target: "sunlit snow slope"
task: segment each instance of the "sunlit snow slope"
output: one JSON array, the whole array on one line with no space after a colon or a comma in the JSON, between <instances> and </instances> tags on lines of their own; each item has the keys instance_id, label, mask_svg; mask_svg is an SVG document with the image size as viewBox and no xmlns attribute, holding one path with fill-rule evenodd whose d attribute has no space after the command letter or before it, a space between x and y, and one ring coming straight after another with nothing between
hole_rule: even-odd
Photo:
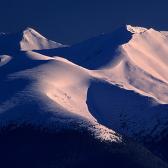
<instances>
[{"instance_id":1,"label":"sunlit snow slope","mask_svg":"<svg viewBox=\"0 0 168 168\"><path fill-rule=\"evenodd\" d=\"M151 138L160 136L168 127L168 79L167 75L168 69L168 42L167 33L154 30L126 25L109 34L101 35L75 45L67 47L46 39L34 30L29 28L23 31L22 41L18 34L12 35L5 35L0 36L0 48L1 52L0 73L0 120L2 125L12 122L30 122L34 124L56 124L61 121L61 124L67 125L72 122L80 122L85 125L88 123L97 130L104 130L99 132L102 136L119 138L114 135L113 130L121 134L141 140L145 137Z\"/></svg>"}]
</instances>

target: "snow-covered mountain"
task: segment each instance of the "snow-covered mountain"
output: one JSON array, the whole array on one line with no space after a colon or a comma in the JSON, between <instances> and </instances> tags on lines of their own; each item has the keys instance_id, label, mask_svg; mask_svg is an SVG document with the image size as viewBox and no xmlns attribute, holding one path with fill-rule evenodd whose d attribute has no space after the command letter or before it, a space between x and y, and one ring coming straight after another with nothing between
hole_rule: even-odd
<instances>
[{"instance_id":1,"label":"snow-covered mountain","mask_svg":"<svg viewBox=\"0 0 168 168\"><path fill-rule=\"evenodd\" d=\"M75 128L77 124L92 131L95 136L103 140L122 142L125 136L141 142L160 142L163 138L168 137L168 78L166 74L168 73L168 43L167 32L160 32L153 29L148 29L126 25L109 34L104 34L90 39L72 46L66 46L47 39L34 30L30 28L18 33L12 34L0 34L0 41L0 122L1 128L5 127L13 123L21 124L26 123L36 126L51 127L57 130Z\"/></svg>"},{"instance_id":2,"label":"snow-covered mountain","mask_svg":"<svg viewBox=\"0 0 168 168\"><path fill-rule=\"evenodd\" d=\"M140 137L159 136L167 127L167 107L168 99L167 95L168 86L166 74L168 69L167 66L168 40L164 33L155 30L151 28L149 29L138 27L133 27L129 25L126 25L109 34L102 35L90 39L81 43L69 47L57 49L38 51L39 53L48 55L58 59L58 55L71 61L89 70L90 74L93 76L95 81L90 84L87 93L87 99L86 103L90 113L95 117L98 122L116 131L135 138L136 136Z\"/></svg>"}]
</instances>

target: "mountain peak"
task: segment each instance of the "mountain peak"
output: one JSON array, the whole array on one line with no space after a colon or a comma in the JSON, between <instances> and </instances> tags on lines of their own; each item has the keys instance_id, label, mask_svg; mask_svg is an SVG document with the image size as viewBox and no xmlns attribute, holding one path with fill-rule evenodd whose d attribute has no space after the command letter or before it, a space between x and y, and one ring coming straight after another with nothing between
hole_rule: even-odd
<instances>
[{"instance_id":1,"label":"mountain peak","mask_svg":"<svg viewBox=\"0 0 168 168\"><path fill-rule=\"evenodd\" d=\"M23 31L36 31L36 30L30 27L26 27Z\"/></svg>"},{"instance_id":2,"label":"mountain peak","mask_svg":"<svg viewBox=\"0 0 168 168\"><path fill-rule=\"evenodd\" d=\"M24 29L22 33L23 33L23 36L29 36L32 35L30 36L34 35L33 36L45 39L47 39L38 32L34 29L30 27L26 27L26 29Z\"/></svg>"},{"instance_id":3,"label":"mountain peak","mask_svg":"<svg viewBox=\"0 0 168 168\"><path fill-rule=\"evenodd\" d=\"M126 29L130 32L134 34L138 33L142 33L148 30L147 28L135 26L129 25L125 25Z\"/></svg>"}]
</instances>

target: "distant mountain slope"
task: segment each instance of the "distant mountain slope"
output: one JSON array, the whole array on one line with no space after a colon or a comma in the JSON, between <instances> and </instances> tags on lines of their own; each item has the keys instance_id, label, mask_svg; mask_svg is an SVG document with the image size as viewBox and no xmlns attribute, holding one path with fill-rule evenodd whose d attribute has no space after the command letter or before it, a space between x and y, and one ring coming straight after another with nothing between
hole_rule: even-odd
<instances>
[{"instance_id":1,"label":"distant mountain slope","mask_svg":"<svg viewBox=\"0 0 168 168\"><path fill-rule=\"evenodd\" d=\"M3 53L10 53L14 51L23 50L21 51L37 50L46 49L57 48L62 46L62 44L58 43L55 42L47 39L36 31L34 29L30 28L26 28L25 30L15 33L1 33L0 36L0 52Z\"/></svg>"}]
</instances>

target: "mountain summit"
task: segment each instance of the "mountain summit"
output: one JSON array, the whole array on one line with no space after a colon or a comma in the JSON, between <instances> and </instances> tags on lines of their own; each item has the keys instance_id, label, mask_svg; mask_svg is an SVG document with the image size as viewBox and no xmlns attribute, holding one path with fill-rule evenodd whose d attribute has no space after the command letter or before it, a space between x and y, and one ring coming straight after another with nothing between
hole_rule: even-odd
<instances>
[{"instance_id":1,"label":"mountain summit","mask_svg":"<svg viewBox=\"0 0 168 168\"><path fill-rule=\"evenodd\" d=\"M143 27L137 27L129 25L126 25L126 29L132 33L142 33L148 30L149 29L147 29Z\"/></svg>"}]
</instances>

